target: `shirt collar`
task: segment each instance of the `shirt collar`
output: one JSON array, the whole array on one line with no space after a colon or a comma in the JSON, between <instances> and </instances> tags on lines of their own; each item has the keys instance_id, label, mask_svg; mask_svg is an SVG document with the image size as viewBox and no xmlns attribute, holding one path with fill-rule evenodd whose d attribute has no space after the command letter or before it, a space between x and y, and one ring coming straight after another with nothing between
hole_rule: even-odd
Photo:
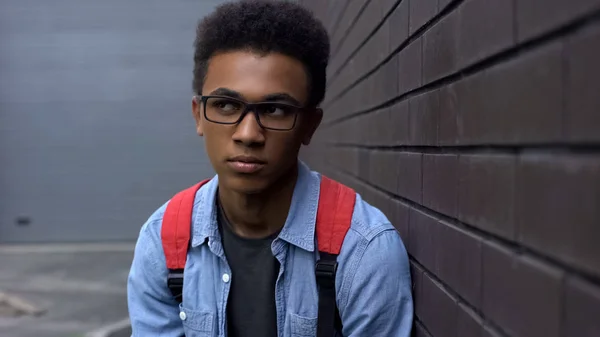
<instances>
[{"instance_id":1,"label":"shirt collar","mask_svg":"<svg viewBox=\"0 0 600 337\"><path fill-rule=\"evenodd\" d=\"M320 177L316 172L312 172L304 162L298 161L298 175L288 216L278 238L308 251L315 251L315 241L314 236L319 194ZM218 184L218 178L216 174L210 181L197 192L194 207L192 238L192 247L196 247L204 243L206 239L221 241L217 221L216 195Z\"/></svg>"}]
</instances>

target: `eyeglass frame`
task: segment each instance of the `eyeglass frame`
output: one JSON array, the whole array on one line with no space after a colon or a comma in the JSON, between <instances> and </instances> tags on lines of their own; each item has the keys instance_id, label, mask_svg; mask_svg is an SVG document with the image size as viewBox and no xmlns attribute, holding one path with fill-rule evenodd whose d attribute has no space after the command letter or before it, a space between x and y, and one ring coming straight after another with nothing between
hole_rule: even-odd
<instances>
[{"instance_id":1,"label":"eyeglass frame","mask_svg":"<svg viewBox=\"0 0 600 337\"><path fill-rule=\"evenodd\" d=\"M273 102L267 101L252 103L234 97L219 95L195 95L194 97L195 101L199 98L203 106L203 114L206 120L215 124L228 125L237 125L243 120L250 110L252 111L259 126L265 130L280 131L289 131L294 130L299 112L310 110L310 108L298 106L292 104L280 102ZM294 120L292 126L289 128L284 129L276 128L266 127L261 123L258 111L254 108L266 104L274 104L291 107L298 110L294 114ZM236 122L219 122L209 119L207 116L206 110L207 100L213 98L218 98L230 100L244 104L245 108Z\"/></svg>"}]
</instances>

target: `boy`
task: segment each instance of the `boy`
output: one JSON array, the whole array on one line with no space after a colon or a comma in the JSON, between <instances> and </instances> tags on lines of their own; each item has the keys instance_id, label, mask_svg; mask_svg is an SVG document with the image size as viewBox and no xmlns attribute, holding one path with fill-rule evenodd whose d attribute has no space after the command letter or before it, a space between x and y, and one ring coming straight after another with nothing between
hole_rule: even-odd
<instances>
[{"instance_id":1,"label":"boy","mask_svg":"<svg viewBox=\"0 0 600 337\"><path fill-rule=\"evenodd\" d=\"M408 257L400 237L385 216L352 191L312 171L297 158L301 145L308 145L322 118L322 110L318 107L324 97L329 49L327 31L307 10L292 2L243 1L221 5L199 24L195 44L192 110L198 134L204 138L208 155L217 175L188 194L189 214L185 215L182 199L172 200L158 209L141 229L128 282L128 299L133 336L315 336L334 335L353 336L410 336L413 314ZM321 236L330 233L326 223L339 222L347 214L348 226L339 237L341 249L331 254L319 252L325 243ZM332 279L331 294L314 266L321 259L330 261ZM189 230L173 229L172 219L188 221ZM172 262L176 254L183 257L176 268ZM182 233L189 235L189 242L178 240ZM337 319L333 327L334 308Z\"/></svg>"}]
</instances>

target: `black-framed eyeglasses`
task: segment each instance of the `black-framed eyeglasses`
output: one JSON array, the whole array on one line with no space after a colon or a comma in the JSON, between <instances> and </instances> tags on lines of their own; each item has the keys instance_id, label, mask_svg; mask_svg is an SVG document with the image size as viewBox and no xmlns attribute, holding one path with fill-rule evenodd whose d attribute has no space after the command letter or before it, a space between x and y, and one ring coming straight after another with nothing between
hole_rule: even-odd
<instances>
[{"instance_id":1,"label":"black-framed eyeglasses","mask_svg":"<svg viewBox=\"0 0 600 337\"><path fill-rule=\"evenodd\" d=\"M240 123L249 111L253 112L259 125L265 129L280 131L287 131L292 130L295 126L298 114L306 108L285 103L277 102L267 102L249 103L239 99L225 96L195 96L201 100L205 119L214 123L231 125Z\"/></svg>"}]
</instances>

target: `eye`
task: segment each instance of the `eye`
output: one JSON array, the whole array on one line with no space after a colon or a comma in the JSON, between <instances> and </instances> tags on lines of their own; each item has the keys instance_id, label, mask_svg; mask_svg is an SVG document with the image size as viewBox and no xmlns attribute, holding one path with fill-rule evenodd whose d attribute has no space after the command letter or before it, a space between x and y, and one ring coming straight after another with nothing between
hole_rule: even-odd
<instances>
[{"instance_id":1,"label":"eye","mask_svg":"<svg viewBox=\"0 0 600 337\"><path fill-rule=\"evenodd\" d=\"M212 102L211 105L212 107L220 110L223 112L233 112L239 110L241 105L240 103L235 101L224 99L220 99Z\"/></svg>"},{"instance_id":2,"label":"eye","mask_svg":"<svg viewBox=\"0 0 600 337\"><path fill-rule=\"evenodd\" d=\"M291 112L291 108L287 106L283 105L273 104L269 104L264 107L263 113L274 117L284 116L290 114Z\"/></svg>"}]
</instances>

